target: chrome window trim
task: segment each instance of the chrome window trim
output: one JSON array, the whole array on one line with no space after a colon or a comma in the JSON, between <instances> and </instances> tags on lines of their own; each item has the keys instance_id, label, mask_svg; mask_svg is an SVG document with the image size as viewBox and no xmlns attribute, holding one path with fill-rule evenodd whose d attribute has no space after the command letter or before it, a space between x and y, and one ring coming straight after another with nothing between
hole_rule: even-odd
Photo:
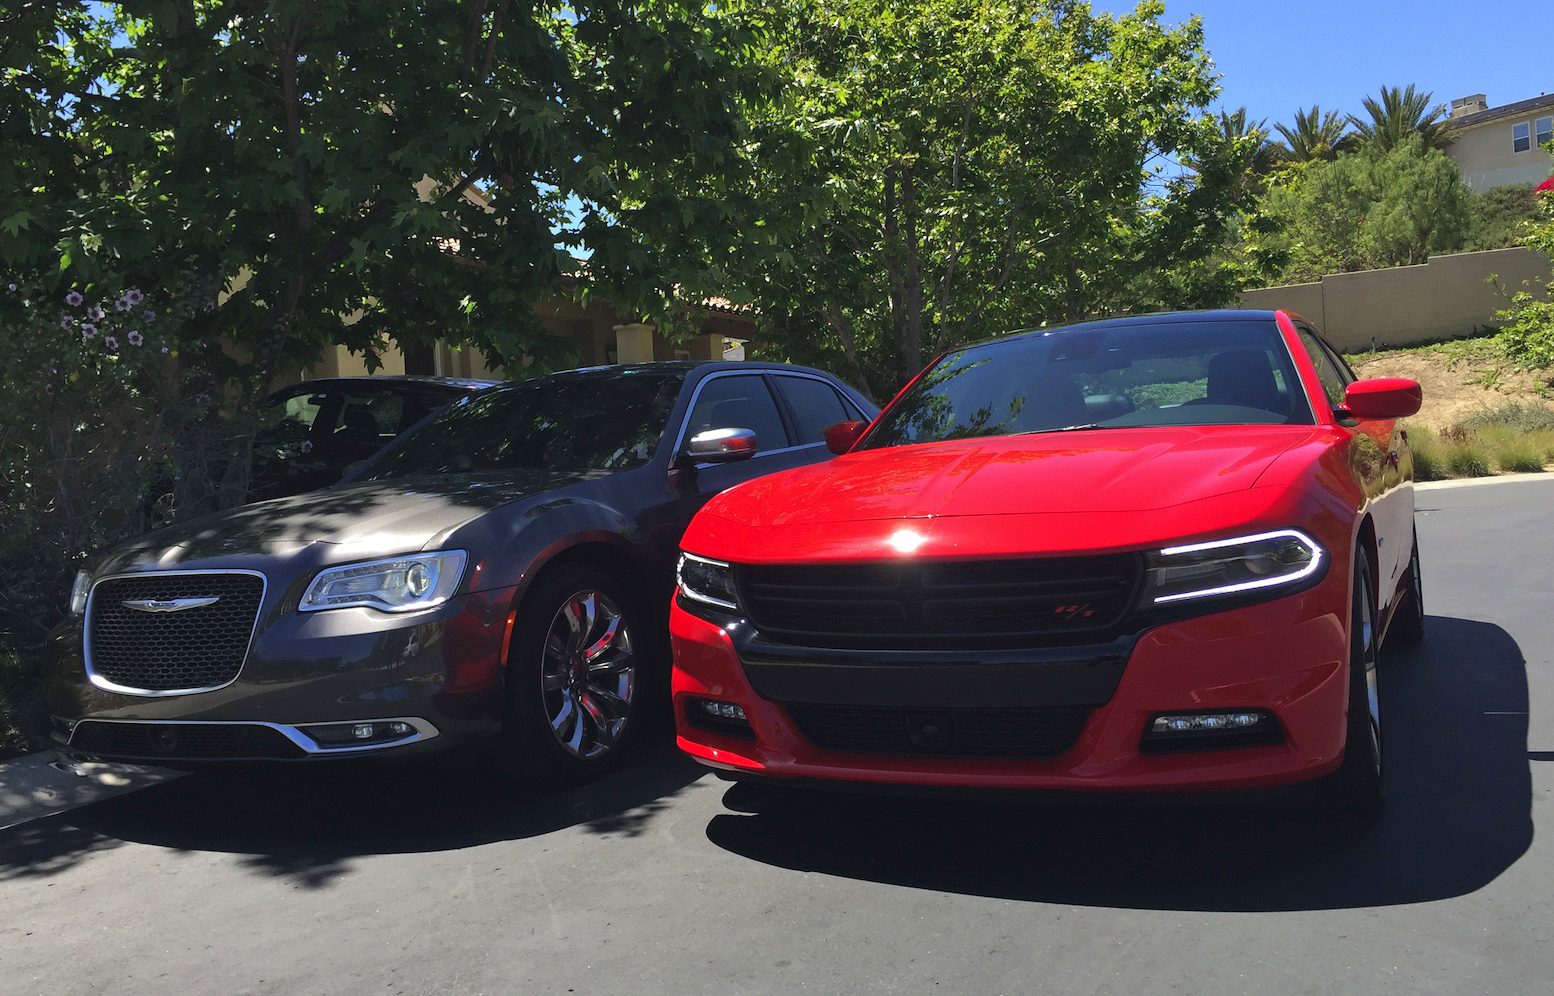
<instances>
[{"instance_id":1,"label":"chrome window trim","mask_svg":"<svg viewBox=\"0 0 1554 996\"><path fill-rule=\"evenodd\" d=\"M228 687L236 682L246 664L256 634L259 619L264 607L268 584L266 575L257 571L238 569L212 569L169 571L127 572L109 575L93 579L83 614L83 663L89 682L96 687L113 693L156 698L209 692ZM101 582L130 578L187 576L201 576L205 575L243 575L257 577L261 583L261 593L238 670L231 680L220 684L186 689L160 690L139 689L115 683L95 672L92 661L92 617L98 586Z\"/></svg>"},{"instance_id":2,"label":"chrome window trim","mask_svg":"<svg viewBox=\"0 0 1554 996\"><path fill-rule=\"evenodd\" d=\"M268 728L279 733L310 756L359 753L423 742L440 736L440 731L429 722L418 717L398 717L368 718L289 725L260 721L122 719L102 717L87 717L74 721L67 744L72 746L77 732L84 723L96 723L134 725L223 727L238 726ZM358 722L377 724L399 722L409 725L415 732L399 739L375 744L356 746L325 747L304 732L310 727L350 725ZM192 757L185 760L202 760Z\"/></svg>"}]
</instances>

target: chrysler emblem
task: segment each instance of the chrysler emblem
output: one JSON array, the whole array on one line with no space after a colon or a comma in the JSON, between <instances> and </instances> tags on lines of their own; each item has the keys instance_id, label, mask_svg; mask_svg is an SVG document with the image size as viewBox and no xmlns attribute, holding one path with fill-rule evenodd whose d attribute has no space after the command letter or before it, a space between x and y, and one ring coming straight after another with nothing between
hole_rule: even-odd
<instances>
[{"instance_id":1,"label":"chrysler emblem","mask_svg":"<svg viewBox=\"0 0 1554 996\"><path fill-rule=\"evenodd\" d=\"M147 612L174 612L211 605L220 600L218 595L208 597L192 597L161 600L153 599L144 599L124 600L121 604L125 607Z\"/></svg>"}]
</instances>

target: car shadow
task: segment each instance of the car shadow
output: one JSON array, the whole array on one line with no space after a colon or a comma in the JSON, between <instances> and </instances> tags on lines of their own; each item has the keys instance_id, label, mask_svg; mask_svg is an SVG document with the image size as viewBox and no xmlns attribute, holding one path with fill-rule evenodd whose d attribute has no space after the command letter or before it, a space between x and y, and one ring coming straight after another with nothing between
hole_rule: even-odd
<instances>
[{"instance_id":1,"label":"car shadow","mask_svg":"<svg viewBox=\"0 0 1554 996\"><path fill-rule=\"evenodd\" d=\"M1511 867L1532 843L1530 759L1527 748L1528 696L1524 658L1509 633L1490 623L1430 616L1425 644L1417 648L1385 648L1381 684L1388 798L1382 817L1367 826L1348 823L1289 797L1276 805L1236 802L1190 805L1145 801L1070 804L782 793L736 783L724 796L725 807L746 812L714 816L705 833L714 844L750 859L785 868L945 892L1083 906L1206 911L1263 911L1366 907L1438 900L1478 890Z\"/></svg>"},{"instance_id":2,"label":"car shadow","mask_svg":"<svg viewBox=\"0 0 1554 996\"><path fill-rule=\"evenodd\" d=\"M306 887L323 887L351 871L352 860L366 855L441 851L538 836L576 826L601 835L631 837L644 833L649 824L706 771L661 738L633 764L597 782L560 792L525 792L509 785L476 761L347 767L316 770L279 767L195 774L0 832L0 880L57 874L98 852L132 842L177 850L241 854L248 869L290 879Z\"/></svg>"}]
</instances>

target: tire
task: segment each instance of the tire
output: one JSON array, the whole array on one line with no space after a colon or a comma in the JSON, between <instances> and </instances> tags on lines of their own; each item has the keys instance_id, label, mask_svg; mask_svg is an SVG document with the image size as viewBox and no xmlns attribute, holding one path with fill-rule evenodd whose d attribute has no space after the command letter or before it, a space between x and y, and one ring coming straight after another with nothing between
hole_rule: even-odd
<instances>
[{"instance_id":1,"label":"tire","mask_svg":"<svg viewBox=\"0 0 1554 996\"><path fill-rule=\"evenodd\" d=\"M1362 551L1356 551L1352 598L1350 637L1350 674L1344 758L1332 781L1334 803L1347 815L1368 820L1379 814L1384 798L1382 740L1376 679L1377 652L1376 605L1368 556Z\"/></svg>"},{"instance_id":2,"label":"tire","mask_svg":"<svg viewBox=\"0 0 1554 996\"><path fill-rule=\"evenodd\" d=\"M1425 618L1420 559L1416 533L1414 538L1404 597L1406 602L1398 608L1390 626L1388 635L1404 645L1413 646L1419 644L1424 638Z\"/></svg>"},{"instance_id":3,"label":"tire","mask_svg":"<svg viewBox=\"0 0 1554 996\"><path fill-rule=\"evenodd\" d=\"M518 610L506 673L506 699L500 762L508 774L524 784L542 787L572 786L598 778L622 764L641 737L648 629L635 601L610 573L586 564L567 564L541 576Z\"/></svg>"}]
</instances>

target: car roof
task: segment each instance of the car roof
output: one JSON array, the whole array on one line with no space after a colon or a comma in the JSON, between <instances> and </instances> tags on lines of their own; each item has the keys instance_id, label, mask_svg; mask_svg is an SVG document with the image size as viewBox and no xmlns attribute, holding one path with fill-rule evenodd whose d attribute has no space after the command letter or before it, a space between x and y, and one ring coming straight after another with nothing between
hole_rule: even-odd
<instances>
[{"instance_id":1,"label":"car roof","mask_svg":"<svg viewBox=\"0 0 1554 996\"><path fill-rule=\"evenodd\" d=\"M429 375L396 375L370 375L312 378L279 388L275 393L315 387L330 386L358 387L376 385L404 386L412 389L420 387L435 389L444 388L473 391L495 386L501 381L470 378L460 378Z\"/></svg>"},{"instance_id":2,"label":"car roof","mask_svg":"<svg viewBox=\"0 0 1554 996\"><path fill-rule=\"evenodd\" d=\"M1274 309L1213 309L1193 311L1178 311L1132 314L1058 325L1016 329L1006 333L964 343L963 346L971 346L1025 336L1038 336L1052 333L1121 327L1173 324L1221 322L1275 321L1277 313Z\"/></svg>"}]
</instances>

